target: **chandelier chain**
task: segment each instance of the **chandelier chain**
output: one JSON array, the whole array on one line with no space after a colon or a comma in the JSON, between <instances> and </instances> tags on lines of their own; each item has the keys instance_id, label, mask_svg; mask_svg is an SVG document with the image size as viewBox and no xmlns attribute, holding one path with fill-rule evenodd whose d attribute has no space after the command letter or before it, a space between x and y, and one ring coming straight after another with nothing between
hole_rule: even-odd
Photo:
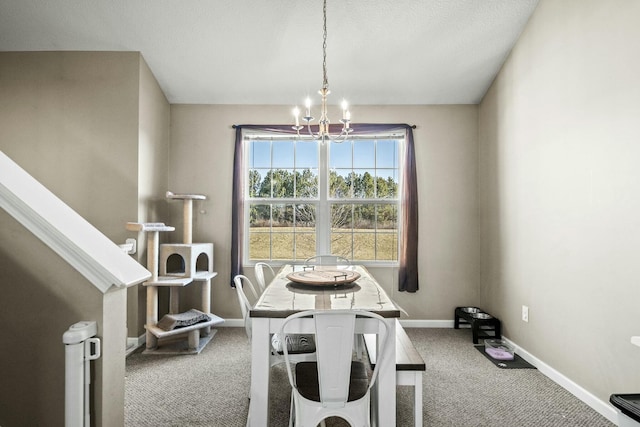
<instances>
[{"instance_id":1,"label":"chandelier chain","mask_svg":"<svg viewBox=\"0 0 640 427\"><path fill-rule=\"evenodd\" d=\"M323 9L323 87L324 89L328 88L328 82L326 62L327 35L327 27L326 0L324 0Z\"/></svg>"}]
</instances>

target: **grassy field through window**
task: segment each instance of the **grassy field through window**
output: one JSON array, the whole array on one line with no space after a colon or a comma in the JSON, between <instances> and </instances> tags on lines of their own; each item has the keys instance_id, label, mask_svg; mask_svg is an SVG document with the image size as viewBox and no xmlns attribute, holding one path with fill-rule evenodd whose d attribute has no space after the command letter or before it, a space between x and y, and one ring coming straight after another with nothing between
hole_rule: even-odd
<instances>
[{"instance_id":1,"label":"grassy field through window","mask_svg":"<svg viewBox=\"0 0 640 427\"><path fill-rule=\"evenodd\" d=\"M315 227L275 227L271 229L267 227L251 227L249 238L249 259L254 260L289 260L302 261L316 254L316 244ZM377 230L367 229L344 229L340 228L331 230L331 253L343 256L354 261L398 261L398 250L397 229L381 229Z\"/></svg>"}]
</instances>

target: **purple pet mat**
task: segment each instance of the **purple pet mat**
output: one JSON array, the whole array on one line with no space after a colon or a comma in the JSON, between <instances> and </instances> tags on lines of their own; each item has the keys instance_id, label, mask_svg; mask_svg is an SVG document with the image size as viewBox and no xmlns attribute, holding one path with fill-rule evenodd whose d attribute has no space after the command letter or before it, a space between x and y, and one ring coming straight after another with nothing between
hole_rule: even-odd
<instances>
[{"instance_id":1,"label":"purple pet mat","mask_svg":"<svg viewBox=\"0 0 640 427\"><path fill-rule=\"evenodd\" d=\"M536 369L535 367L516 354L514 354L514 360L499 360L493 359L490 355L485 352L485 347L482 343L482 345L476 345L475 348L496 366L502 369Z\"/></svg>"}]
</instances>

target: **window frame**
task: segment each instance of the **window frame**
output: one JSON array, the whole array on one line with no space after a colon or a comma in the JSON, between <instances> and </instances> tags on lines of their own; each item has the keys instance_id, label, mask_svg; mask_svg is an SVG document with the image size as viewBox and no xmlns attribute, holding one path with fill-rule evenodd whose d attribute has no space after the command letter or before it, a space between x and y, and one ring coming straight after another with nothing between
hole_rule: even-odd
<instances>
[{"instance_id":1,"label":"window frame","mask_svg":"<svg viewBox=\"0 0 640 427\"><path fill-rule=\"evenodd\" d=\"M334 204L359 205L371 204L376 205L394 205L396 210L396 252L394 260L355 260L358 264L375 267L399 267L400 246L402 231L402 209L401 196L403 189L404 163L402 154L406 148L406 140L405 133L397 131L381 132L351 136L346 143L350 143L354 140L392 140L397 141L396 155L397 159L397 189L395 198L361 198L357 197L341 198L333 198L329 193L329 180L332 172L329 166L331 143L323 143L308 136L300 136L283 133L271 133L248 131L243 134L244 151L248 154L244 157L243 171L244 185L243 191L244 215L242 226L244 230L242 265L251 267L259 262L267 262L274 266L279 266L291 263L300 263L302 260L262 259L250 259L250 219L251 205L255 204L278 205L293 205L302 203L315 206L316 214L315 234L316 238L316 253L330 253L332 230L330 222L331 208ZM318 192L315 198L302 199L295 197L291 198L251 197L249 193L249 174L251 170L250 157L250 143L257 140L279 141L294 141L298 143L312 142L317 144L318 156ZM374 166L366 169L388 169ZM295 171L295 153L293 168ZM270 149L272 157L273 145ZM353 163L353 151L351 157Z\"/></svg>"}]
</instances>

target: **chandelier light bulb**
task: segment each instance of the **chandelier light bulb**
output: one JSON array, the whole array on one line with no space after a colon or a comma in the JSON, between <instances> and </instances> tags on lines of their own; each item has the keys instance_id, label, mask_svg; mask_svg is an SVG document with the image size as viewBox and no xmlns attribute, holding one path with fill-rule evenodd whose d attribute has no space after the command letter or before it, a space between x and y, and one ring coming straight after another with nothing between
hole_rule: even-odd
<instances>
[{"instance_id":1,"label":"chandelier light bulb","mask_svg":"<svg viewBox=\"0 0 640 427\"><path fill-rule=\"evenodd\" d=\"M296 106L292 111L295 118L295 126L298 127L299 125L299 121L300 109Z\"/></svg>"},{"instance_id":2,"label":"chandelier light bulb","mask_svg":"<svg viewBox=\"0 0 640 427\"><path fill-rule=\"evenodd\" d=\"M307 97L305 101L306 114L305 117L311 117L310 111L311 105L311 101L310 97Z\"/></svg>"}]
</instances>

